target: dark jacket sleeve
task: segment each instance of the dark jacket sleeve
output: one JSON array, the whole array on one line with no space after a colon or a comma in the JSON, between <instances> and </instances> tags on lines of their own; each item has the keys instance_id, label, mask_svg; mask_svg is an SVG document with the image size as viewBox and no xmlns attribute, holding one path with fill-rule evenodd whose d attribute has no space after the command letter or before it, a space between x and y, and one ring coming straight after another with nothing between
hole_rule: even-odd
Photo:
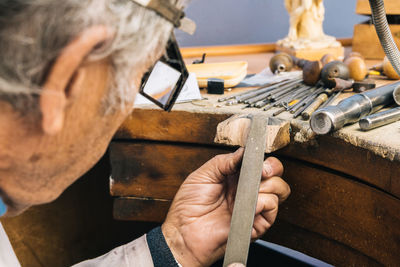
<instances>
[{"instance_id":1,"label":"dark jacket sleeve","mask_svg":"<svg viewBox=\"0 0 400 267\"><path fill-rule=\"evenodd\" d=\"M157 227L149 232L146 237L147 237L147 241L150 251L154 266L157 267L177 267L179 266L167 244L160 227Z\"/></svg>"}]
</instances>

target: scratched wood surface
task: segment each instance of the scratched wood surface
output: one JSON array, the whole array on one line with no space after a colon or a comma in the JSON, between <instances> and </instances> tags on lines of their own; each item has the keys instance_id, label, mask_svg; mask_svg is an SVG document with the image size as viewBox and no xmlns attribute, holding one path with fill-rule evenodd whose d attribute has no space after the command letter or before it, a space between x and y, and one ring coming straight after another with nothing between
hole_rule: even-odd
<instances>
[{"instance_id":1,"label":"scratched wood surface","mask_svg":"<svg viewBox=\"0 0 400 267\"><path fill-rule=\"evenodd\" d=\"M334 170L346 173L383 190L400 198L400 162L396 161L392 162L383 158L367 149L351 145L345 141L328 135L318 137L309 142L303 143L293 143L289 146L283 149L280 154L289 156L330 168ZM141 109L137 109L132 113L128 119L120 129L115 138L121 140L131 140L136 139L157 141L157 140L208 145L214 145L214 138L218 123L228 118L228 114L215 114L199 113L184 111L178 111L167 113L155 110L149 111ZM165 158L171 152L164 153L160 151ZM121 149L121 153L124 153L123 145L118 145Z\"/></svg>"}]
</instances>

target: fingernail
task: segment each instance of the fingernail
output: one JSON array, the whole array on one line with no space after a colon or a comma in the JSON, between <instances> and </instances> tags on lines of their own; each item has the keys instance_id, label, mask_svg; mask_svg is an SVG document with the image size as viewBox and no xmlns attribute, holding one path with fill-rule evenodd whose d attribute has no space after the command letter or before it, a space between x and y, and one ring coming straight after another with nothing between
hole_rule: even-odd
<instances>
[{"instance_id":1,"label":"fingernail","mask_svg":"<svg viewBox=\"0 0 400 267\"><path fill-rule=\"evenodd\" d=\"M271 164L267 161L265 161L263 165L263 167L267 175L270 176L273 174L273 170Z\"/></svg>"},{"instance_id":2,"label":"fingernail","mask_svg":"<svg viewBox=\"0 0 400 267\"><path fill-rule=\"evenodd\" d=\"M245 267L245 265L241 263L235 263L228 265L228 267Z\"/></svg>"}]
</instances>

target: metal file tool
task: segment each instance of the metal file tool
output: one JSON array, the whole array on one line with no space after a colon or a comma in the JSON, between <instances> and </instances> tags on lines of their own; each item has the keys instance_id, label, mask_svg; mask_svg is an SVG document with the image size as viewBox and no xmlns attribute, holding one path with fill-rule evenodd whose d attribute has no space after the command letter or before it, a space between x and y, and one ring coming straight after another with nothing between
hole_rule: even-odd
<instances>
[{"instance_id":1,"label":"metal file tool","mask_svg":"<svg viewBox=\"0 0 400 267\"><path fill-rule=\"evenodd\" d=\"M258 197L259 187L261 180L265 152L269 153L287 145L290 141L290 123L274 118L269 118L264 115L258 114L254 115L240 116L235 116L219 124L217 130L217 135L214 142L232 145L241 145L246 142L244 154L236 193L234 206L224 262L224 266L234 263L241 263L246 265L251 237L256 205ZM233 133L247 129L247 141L241 140L246 137L235 139L238 135Z\"/></svg>"}]
</instances>

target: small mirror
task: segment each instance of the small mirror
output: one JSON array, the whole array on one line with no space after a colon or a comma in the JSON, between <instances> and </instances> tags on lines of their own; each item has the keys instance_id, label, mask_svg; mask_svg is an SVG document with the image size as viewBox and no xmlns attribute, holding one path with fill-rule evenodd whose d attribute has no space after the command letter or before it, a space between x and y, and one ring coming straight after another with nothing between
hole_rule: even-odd
<instances>
[{"instance_id":1,"label":"small mirror","mask_svg":"<svg viewBox=\"0 0 400 267\"><path fill-rule=\"evenodd\" d=\"M161 61L158 61L151 71L145 84L143 90L144 93L161 103L164 107L168 103L171 97L171 94L174 90L181 76L181 73L168 65Z\"/></svg>"}]
</instances>

